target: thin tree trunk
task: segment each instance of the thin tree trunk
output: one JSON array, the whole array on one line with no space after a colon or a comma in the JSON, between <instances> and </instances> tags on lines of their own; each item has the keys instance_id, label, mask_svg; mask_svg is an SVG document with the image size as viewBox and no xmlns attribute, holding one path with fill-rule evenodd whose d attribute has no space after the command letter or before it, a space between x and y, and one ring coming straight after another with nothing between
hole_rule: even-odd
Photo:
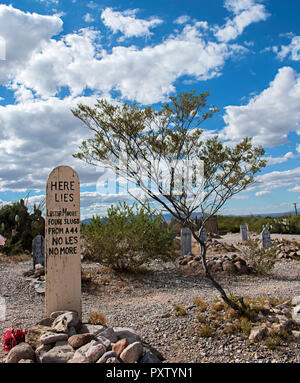
<instances>
[{"instance_id":1,"label":"thin tree trunk","mask_svg":"<svg viewBox=\"0 0 300 383\"><path fill-rule=\"evenodd\" d=\"M206 277L210 280L213 286L220 292L221 296L225 303L226 303L240 315L244 313L245 311L245 307L242 297L240 300L241 306L238 305L228 297L226 293L222 287L213 277L210 272L206 262L206 246L205 242L201 241L199 237L196 234L194 230L190 228L193 236L196 239L200 246L200 252L202 259L202 265L205 272Z\"/></svg>"}]
</instances>

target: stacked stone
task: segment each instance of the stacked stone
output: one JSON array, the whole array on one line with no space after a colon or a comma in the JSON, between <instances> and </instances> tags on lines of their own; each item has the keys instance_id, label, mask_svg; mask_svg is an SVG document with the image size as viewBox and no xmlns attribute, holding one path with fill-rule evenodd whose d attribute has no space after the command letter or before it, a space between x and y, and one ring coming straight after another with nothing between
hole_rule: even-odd
<instances>
[{"instance_id":1,"label":"stacked stone","mask_svg":"<svg viewBox=\"0 0 300 383\"><path fill-rule=\"evenodd\" d=\"M211 239L208 239L207 244L207 252L209 253L214 252L223 253L232 252L236 252L240 250L233 245L234 244L229 244L219 241Z\"/></svg>"},{"instance_id":2,"label":"stacked stone","mask_svg":"<svg viewBox=\"0 0 300 383\"><path fill-rule=\"evenodd\" d=\"M43 265L39 264L35 264L35 268L27 271L23 273L23 276L26 277L25 281L30 283L31 286L35 289L37 293L41 294L45 294L45 269Z\"/></svg>"},{"instance_id":3,"label":"stacked stone","mask_svg":"<svg viewBox=\"0 0 300 383\"><path fill-rule=\"evenodd\" d=\"M207 255L207 265L212 272L217 273L219 272L223 274L249 274L254 273L254 268L250 265L241 257L237 254L222 254L215 255L209 254L211 255ZM198 255L196 256L191 253L190 252L187 256L178 258L178 265L184 266L191 267L195 269L202 268L201 260L201 256Z\"/></svg>"},{"instance_id":4,"label":"stacked stone","mask_svg":"<svg viewBox=\"0 0 300 383\"><path fill-rule=\"evenodd\" d=\"M81 322L76 312L70 311L53 312L49 317L42 320L36 325L30 328L26 331L25 342L19 344L11 349L6 358L6 363L137 363L159 363L166 359L157 350L142 340L138 334L131 328L115 327L111 327L104 325L94 325Z\"/></svg>"},{"instance_id":5,"label":"stacked stone","mask_svg":"<svg viewBox=\"0 0 300 383\"><path fill-rule=\"evenodd\" d=\"M274 308L269 307L268 309L265 309L265 314L260 313L257 319L257 323L253 325L251 331L249 335L249 342L256 342L261 340L275 333L279 335L287 333L291 335L293 339L300 340L300 333L299 329L300 321L300 296L295 296L291 301L289 300ZM293 306L291 311L290 306Z\"/></svg>"},{"instance_id":6,"label":"stacked stone","mask_svg":"<svg viewBox=\"0 0 300 383\"><path fill-rule=\"evenodd\" d=\"M300 260L300 246L299 242L290 240L287 240L282 238L280 239L275 239L273 242L278 245L276 245L276 258L279 259L289 259Z\"/></svg>"}]
</instances>

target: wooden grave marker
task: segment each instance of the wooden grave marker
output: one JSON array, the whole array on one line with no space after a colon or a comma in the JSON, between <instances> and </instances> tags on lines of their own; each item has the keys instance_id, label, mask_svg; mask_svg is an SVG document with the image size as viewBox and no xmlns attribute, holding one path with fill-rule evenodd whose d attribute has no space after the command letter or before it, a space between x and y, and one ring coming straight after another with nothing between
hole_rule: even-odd
<instances>
[{"instance_id":1,"label":"wooden grave marker","mask_svg":"<svg viewBox=\"0 0 300 383\"><path fill-rule=\"evenodd\" d=\"M248 239L247 225L245 224L240 226L240 231L242 239L242 241L247 241Z\"/></svg>"},{"instance_id":2,"label":"wooden grave marker","mask_svg":"<svg viewBox=\"0 0 300 383\"><path fill-rule=\"evenodd\" d=\"M45 296L46 310L46 316L49 316L52 312L64 310L76 311L81 318L81 267L80 244L80 184L78 175L70 166L57 166L50 174L47 182L46 191L46 218L45 227L46 249L46 292Z\"/></svg>"},{"instance_id":3,"label":"wooden grave marker","mask_svg":"<svg viewBox=\"0 0 300 383\"><path fill-rule=\"evenodd\" d=\"M264 228L261 233L262 241L263 248L266 249L270 248L271 244L271 239L269 230L266 228Z\"/></svg>"},{"instance_id":4,"label":"wooden grave marker","mask_svg":"<svg viewBox=\"0 0 300 383\"><path fill-rule=\"evenodd\" d=\"M185 256L192 251L192 243L191 232L189 228L185 228L185 227L181 229L181 255L184 256Z\"/></svg>"},{"instance_id":5,"label":"wooden grave marker","mask_svg":"<svg viewBox=\"0 0 300 383\"><path fill-rule=\"evenodd\" d=\"M33 267L34 269L36 264L40 264L43 266L45 266L45 240L44 236L41 235L37 235L32 241L32 245L33 263Z\"/></svg>"}]
</instances>

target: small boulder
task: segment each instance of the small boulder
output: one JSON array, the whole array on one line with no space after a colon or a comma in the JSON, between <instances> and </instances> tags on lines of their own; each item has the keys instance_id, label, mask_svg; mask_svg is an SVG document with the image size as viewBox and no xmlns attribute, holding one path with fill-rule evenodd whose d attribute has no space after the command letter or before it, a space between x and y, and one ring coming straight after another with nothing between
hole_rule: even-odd
<instances>
[{"instance_id":1,"label":"small boulder","mask_svg":"<svg viewBox=\"0 0 300 383\"><path fill-rule=\"evenodd\" d=\"M59 332L67 332L69 327L75 327L79 324L80 320L78 315L77 312L73 311L69 311L57 316L54 321L52 325L52 328Z\"/></svg>"},{"instance_id":2,"label":"small boulder","mask_svg":"<svg viewBox=\"0 0 300 383\"><path fill-rule=\"evenodd\" d=\"M142 355L143 353L143 346L141 342L134 342L126 347L122 352L120 356L120 361L121 359L123 363L134 363L138 361Z\"/></svg>"},{"instance_id":3,"label":"small boulder","mask_svg":"<svg viewBox=\"0 0 300 383\"><path fill-rule=\"evenodd\" d=\"M87 323L83 324L78 332L79 333L81 334L86 333L90 333L96 335L107 329L107 327L105 326L99 325L85 324Z\"/></svg>"},{"instance_id":4,"label":"small boulder","mask_svg":"<svg viewBox=\"0 0 300 383\"><path fill-rule=\"evenodd\" d=\"M99 335L108 339L113 343L117 342L118 340L117 334L115 332L112 327L106 327L108 328L104 328L103 331L99 332Z\"/></svg>"},{"instance_id":5,"label":"small boulder","mask_svg":"<svg viewBox=\"0 0 300 383\"><path fill-rule=\"evenodd\" d=\"M115 358L116 356L116 355L115 351L108 351L104 353L101 357L96 363L106 363L109 358Z\"/></svg>"},{"instance_id":6,"label":"small boulder","mask_svg":"<svg viewBox=\"0 0 300 383\"><path fill-rule=\"evenodd\" d=\"M293 306L292 315L292 319L298 323L300 323L300 304L297 304L294 308Z\"/></svg>"},{"instance_id":7,"label":"small boulder","mask_svg":"<svg viewBox=\"0 0 300 383\"><path fill-rule=\"evenodd\" d=\"M268 331L267 327L263 325L264 326L255 326L251 331L249 337L249 341L254 342L258 341L262 339L266 336L268 335Z\"/></svg>"},{"instance_id":8,"label":"small boulder","mask_svg":"<svg viewBox=\"0 0 300 383\"><path fill-rule=\"evenodd\" d=\"M135 341L140 341L140 337L133 329L129 328L118 327L114 327L113 329L118 339L119 340L124 338L135 339Z\"/></svg>"},{"instance_id":9,"label":"small boulder","mask_svg":"<svg viewBox=\"0 0 300 383\"><path fill-rule=\"evenodd\" d=\"M120 361L115 357L111 357L107 359L106 363L120 363Z\"/></svg>"},{"instance_id":10,"label":"small boulder","mask_svg":"<svg viewBox=\"0 0 300 383\"><path fill-rule=\"evenodd\" d=\"M154 354L149 350L147 351L146 351L144 355L140 360L139 362L142 363L161 363L161 360Z\"/></svg>"},{"instance_id":11,"label":"small boulder","mask_svg":"<svg viewBox=\"0 0 300 383\"><path fill-rule=\"evenodd\" d=\"M120 355L123 351L129 344L128 340L129 339L125 338L118 341L113 345L112 350L116 353L116 357L119 358Z\"/></svg>"},{"instance_id":12,"label":"small boulder","mask_svg":"<svg viewBox=\"0 0 300 383\"><path fill-rule=\"evenodd\" d=\"M94 334L86 333L84 334L79 334L73 335L68 339L68 343L75 349L79 348L84 345L88 343L95 338L95 336Z\"/></svg>"},{"instance_id":13,"label":"small boulder","mask_svg":"<svg viewBox=\"0 0 300 383\"><path fill-rule=\"evenodd\" d=\"M75 351L74 358L78 358L83 357L89 361L89 363L94 363L106 352L106 348L101 341L92 340L92 341L84 345Z\"/></svg>"},{"instance_id":14,"label":"small boulder","mask_svg":"<svg viewBox=\"0 0 300 383\"><path fill-rule=\"evenodd\" d=\"M6 363L17 363L22 359L29 359L34 360L35 358L35 353L32 347L27 343L24 342L17 345L10 350L6 358Z\"/></svg>"},{"instance_id":15,"label":"small boulder","mask_svg":"<svg viewBox=\"0 0 300 383\"><path fill-rule=\"evenodd\" d=\"M293 297L293 298L291 302L292 305L295 306L299 304L300 304L300 296L297 296Z\"/></svg>"},{"instance_id":16,"label":"small boulder","mask_svg":"<svg viewBox=\"0 0 300 383\"><path fill-rule=\"evenodd\" d=\"M46 317L48 318L44 318L37 323L37 324L45 326L51 327L54 320L54 318Z\"/></svg>"},{"instance_id":17,"label":"small boulder","mask_svg":"<svg viewBox=\"0 0 300 383\"><path fill-rule=\"evenodd\" d=\"M42 325L35 325L28 329L27 330L25 336L25 342L32 346L35 349L41 345L40 338L44 333L51 331L51 327Z\"/></svg>"},{"instance_id":18,"label":"small boulder","mask_svg":"<svg viewBox=\"0 0 300 383\"><path fill-rule=\"evenodd\" d=\"M52 346L51 344L47 344L47 345L42 344L42 345L37 348L36 348L35 352L36 360L37 362L41 363L41 360L42 356L52 348Z\"/></svg>"},{"instance_id":19,"label":"small boulder","mask_svg":"<svg viewBox=\"0 0 300 383\"><path fill-rule=\"evenodd\" d=\"M45 332L40 338L40 342L43 344L50 344L55 343L59 341L64 341L68 339L68 335L64 333L59 333L49 332Z\"/></svg>"},{"instance_id":20,"label":"small boulder","mask_svg":"<svg viewBox=\"0 0 300 383\"><path fill-rule=\"evenodd\" d=\"M41 362L44 363L64 363L68 362L68 360L72 359L74 355L74 351L72 347L69 345L64 345L62 346L56 346L41 356Z\"/></svg>"}]
</instances>

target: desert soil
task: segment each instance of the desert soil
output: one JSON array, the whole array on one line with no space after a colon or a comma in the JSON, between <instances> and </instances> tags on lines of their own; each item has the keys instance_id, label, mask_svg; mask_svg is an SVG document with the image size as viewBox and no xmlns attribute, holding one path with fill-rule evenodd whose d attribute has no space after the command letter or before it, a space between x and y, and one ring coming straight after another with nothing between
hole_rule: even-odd
<instances>
[{"instance_id":1,"label":"desert soil","mask_svg":"<svg viewBox=\"0 0 300 383\"><path fill-rule=\"evenodd\" d=\"M198 332L197 308L193 306L193 297L200 297L210 304L219 294L202 273L177 267L172 263L161 265L154 262L148 273L136 276L118 275L96 263L83 261L82 265L85 270L89 270L97 283L83 284L82 295L83 321L87 321L91 312L101 312L105 314L108 326L120 326L134 328L142 338L160 351L168 361L177 362L181 361L201 363L282 362L288 363L300 362L300 341L284 344L274 350L270 350L264 344L252 344L236 335L229 334L211 338L200 338ZM32 268L32 261L29 259L18 263L0 263L0 297L5 298L6 308L5 320L0 322L0 335L11 326L15 328L27 328L35 324L44 317L44 295L37 293L22 274ZM251 275L215 275L216 278L227 292L236 295L255 297L261 296L290 298L300 294L300 261L283 260L277 262L268 276L262 277ZM240 234L228 234L217 240L235 244L240 241ZM187 315L179 317L174 314L174 303L188 308ZM295 239L300 242L300 235L272 235L272 237ZM0 361L3 361L6 354L0 350ZM198 253L198 246L193 242L193 252Z\"/></svg>"}]
</instances>

